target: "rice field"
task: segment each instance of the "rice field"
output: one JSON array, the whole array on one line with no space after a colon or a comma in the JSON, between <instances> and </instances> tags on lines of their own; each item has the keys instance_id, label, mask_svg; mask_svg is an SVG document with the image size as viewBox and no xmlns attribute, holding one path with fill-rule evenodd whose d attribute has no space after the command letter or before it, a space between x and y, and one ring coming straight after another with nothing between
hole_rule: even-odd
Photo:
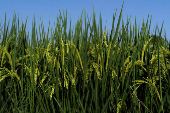
<instances>
[{"instance_id":1,"label":"rice field","mask_svg":"<svg viewBox=\"0 0 170 113\"><path fill-rule=\"evenodd\" d=\"M66 32L66 26L67 10L66 12L66 16L62 17L61 12L57 19L57 23L55 29L47 32L44 31L44 24L39 25L39 29L37 29L35 19L32 25L32 32L30 35L26 30L27 21L20 26L20 22L15 13L10 30L9 28L9 21L7 25L6 14L4 24L0 23L0 37L2 40L0 44L0 113L54 113L58 112L65 113L121 113L168 113L170 110L170 92L169 88L170 76L169 78L170 70L170 42L168 43L167 38L162 38L161 35L163 27L163 23L160 30L157 28L154 34L150 34L151 18L149 21L149 14L146 24L144 21L141 28L137 25L137 21L135 18L135 25L133 25L128 17L125 25L122 18L123 6L119 15L117 26L114 26L116 13L114 13L111 33L109 35L107 29L102 30L101 14L100 17L100 24L97 26L95 16L93 9L93 16L92 25L90 25L90 21L87 22L85 17L85 30L82 29L82 18L78 20L73 33L73 30L69 29L69 32ZM115 33L112 29L116 29ZM30 36L32 40L28 40Z\"/></svg>"}]
</instances>

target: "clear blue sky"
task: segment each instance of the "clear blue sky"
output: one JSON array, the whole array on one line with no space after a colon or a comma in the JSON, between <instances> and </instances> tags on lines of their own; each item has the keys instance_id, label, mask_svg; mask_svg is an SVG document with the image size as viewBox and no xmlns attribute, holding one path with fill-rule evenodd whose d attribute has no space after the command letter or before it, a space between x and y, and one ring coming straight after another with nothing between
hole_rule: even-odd
<instances>
[{"instance_id":1,"label":"clear blue sky","mask_svg":"<svg viewBox=\"0 0 170 113\"><path fill-rule=\"evenodd\" d=\"M34 12L35 14L36 22L37 26L37 30L40 23L40 15L42 19L45 27L46 32L47 31L49 24L49 19L51 23L51 25L54 29L54 21L57 22L57 17L59 14L59 8L63 16L63 8L65 13L67 8L67 31L69 30L70 22L70 17L71 15L71 19L72 29L76 23L78 19L78 17L81 17L82 11L84 7L86 13L89 17L85 16L90 19L91 16L93 16L93 4L94 6L94 11L96 15L96 21L98 25L99 23L99 18L100 12L101 10L102 17L102 21L103 31L105 26L109 30L109 34L112 27L113 12L114 14L116 10L117 7L117 11L115 25L116 26L123 2L123 0L26 0L0 0L0 18L2 23L4 22L5 16L5 11L7 15L7 20L8 20L12 21L14 12L14 9L17 15L19 14L20 22L25 22L26 19L28 15L27 30L27 31L31 32L32 25L32 21L34 17ZM166 30L166 36L169 42L170 38L170 0L125 0L124 4L123 13L123 19L126 24L127 16L131 16L131 22L133 26L135 22L135 17L136 15L138 25L142 26L143 19L143 17L146 24L146 22L148 17L148 13L151 17L152 14L151 29L151 33L153 33L153 31L156 27L157 23L160 30L164 19L164 24L163 29L162 36L164 36L164 30ZM92 23L92 19L91 17L91 22L89 23ZM107 23L106 25L106 21L107 19ZM84 13L83 16L84 18Z\"/></svg>"}]
</instances>

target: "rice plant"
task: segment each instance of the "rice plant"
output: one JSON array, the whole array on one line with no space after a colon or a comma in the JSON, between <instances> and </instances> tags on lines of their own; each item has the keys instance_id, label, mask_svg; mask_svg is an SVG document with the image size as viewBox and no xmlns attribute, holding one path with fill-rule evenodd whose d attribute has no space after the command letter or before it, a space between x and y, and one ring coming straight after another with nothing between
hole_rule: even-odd
<instances>
[{"instance_id":1,"label":"rice plant","mask_svg":"<svg viewBox=\"0 0 170 113\"><path fill-rule=\"evenodd\" d=\"M123 4L116 27L114 25L116 13L113 16L113 20L111 34L108 35L108 29L102 30L102 18L100 13L100 25L97 26L93 8L93 22L91 26L89 21L87 22L85 16L85 29L82 31L82 16L77 22L75 29L75 33L70 29L68 33L66 32L67 18L67 9L66 12L66 17L63 10L64 19L60 12L55 29L47 32L44 31L44 24L39 25L39 30L37 31L35 19L32 24L32 34L30 35L26 30L27 18L25 23L20 24L20 22L15 13L13 18L11 30L9 28L9 22L7 23L5 14L5 21L3 26L0 25L1 30L0 34L0 38L2 37L0 52L0 112L5 113L19 113L23 112L38 113L65 112L74 113L82 112L109 113L114 112L146 113L150 112L155 113L163 112L167 113L170 109L169 82L170 65L169 63L170 59L169 44L165 36L165 40L161 36L163 25L163 23L160 32L157 28L154 34L150 35L151 18L149 24L149 14L146 24L144 20L141 28L137 25L137 21L135 18L135 25L131 26L130 18L127 18L127 22L125 25L122 18ZM115 33L112 29L116 29ZM87 32L90 28L90 33ZM31 35L31 40L28 39ZM120 24L122 20L122 25Z\"/></svg>"}]
</instances>

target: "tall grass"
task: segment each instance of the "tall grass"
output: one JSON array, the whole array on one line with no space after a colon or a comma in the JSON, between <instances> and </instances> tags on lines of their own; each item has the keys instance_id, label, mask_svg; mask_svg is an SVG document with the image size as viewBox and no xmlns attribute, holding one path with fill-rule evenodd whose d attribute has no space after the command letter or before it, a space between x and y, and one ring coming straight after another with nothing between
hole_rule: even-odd
<instances>
[{"instance_id":1,"label":"tall grass","mask_svg":"<svg viewBox=\"0 0 170 113\"><path fill-rule=\"evenodd\" d=\"M44 30L43 22L39 27L39 32L37 32L35 18L32 24L32 29L31 40L29 40L29 33L27 33L26 28L27 21L20 26L20 22L14 13L11 30L9 28L9 21L7 26L6 17L0 33L2 38L0 50L0 109L0 113L11 112L17 113L24 112L36 113L41 112L43 113L68 112L74 113L79 112L94 112L98 113L123 112L128 112L132 113L141 112L150 112L154 113L161 112L166 112L170 111L169 81L170 63L169 65L170 53L170 48L168 42L161 37L163 24L160 31L157 28L154 35L149 36L151 23L151 18L149 23L149 15L146 23L143 22L142 27L137 26L137 21L135 18L135 26L131 26L130 18L127 18L127 23L125 24L122 18L123 6L122 7L117 24L115 33L113 32L116 13L113 16L113 20L111 33L109 36L107 30L108 29L102 30L102 19L100 13L100 25L96 25L95 15L93 9L93 23L91 27L90 21L87 22L85 17L85 29L82 31L82 18L76 22L75 33L70 29L68 33L66 32L67 18L67 10L66 13L66 17L62 17L60 12L55 29L51 31L51 35L49 38L49 27L47 34ZM88 33L89 27L90 29L90 33ZM122 20L122 25L120 24Z\"/></svg>"}]
</instances>

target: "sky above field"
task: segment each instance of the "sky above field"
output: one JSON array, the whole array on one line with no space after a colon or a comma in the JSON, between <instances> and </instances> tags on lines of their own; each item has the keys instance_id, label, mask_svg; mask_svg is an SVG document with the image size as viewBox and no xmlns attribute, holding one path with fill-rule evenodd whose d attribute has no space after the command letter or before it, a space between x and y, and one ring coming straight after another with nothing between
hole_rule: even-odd
<instances>
[{"instance_id":1,"label":"sky above field","mask_svg":"<svg viewBox=\"0 0 170 113\"><path fill-rule=\"evenodd\" d=\"M81 16L83 9L85 10L86 14L86 20L88 23L88 18L90 19L91 17L90 24L91 25L92 25L93 13L93 5L94 7L94 11L96 15L96 19L97 25L99 24L99 20L100 12L101 10L102 22L103 31L104 33L105 24L109 34L112 28L113 15L116 11L116 7L117 9L116 18L114 23L116 28L120 12L122 7L123 1L124 0L26 0L0 0L0 21L1 25L0 28L2 27L5 19L5 13L6 11L7 20L11 19L10 20L10 26L13 18L14 10L18 18L18 14L19 12L19 16L20 22L25 22L27 17L27 31L31 32L32 26L32 21L34 18L34 13L37 27L37 31L41 22L40 20L40 16L43 21L43 22L45 29L46 33L47 32L49 24L49 19L50 21L50 28L52 27L54 30L54 21L56 24L57 20L57 16L59 16L59 8L60 10L63 18L63 11L64 9L64 14L66 14L66 8L67 10L67 32L68 32L70 25L70 15L71 17L71 22L72 30L78 20ZM166 30L166 36L169 42L170 38L170 0L127 0L124 2L123 11L123 18L125 25L127 21L127 15L129 18L131 14L131 17L130 19L133 26L135 23L135 15L137 20L137 25L138 25L142 26L143 20L143 18L145 23L147 22L148 14L150 15L149 20L150 21L152 14L151 27L151 34L156 28L156 24L157 24L160 31L163 21L164 21L162 33L163 38L165 34L164 30L165 32ZM85 28L84 25L84 12L83 15L83 28ZM107 19L107 24L106 22Z\"/></svg>"}]
</instances>

